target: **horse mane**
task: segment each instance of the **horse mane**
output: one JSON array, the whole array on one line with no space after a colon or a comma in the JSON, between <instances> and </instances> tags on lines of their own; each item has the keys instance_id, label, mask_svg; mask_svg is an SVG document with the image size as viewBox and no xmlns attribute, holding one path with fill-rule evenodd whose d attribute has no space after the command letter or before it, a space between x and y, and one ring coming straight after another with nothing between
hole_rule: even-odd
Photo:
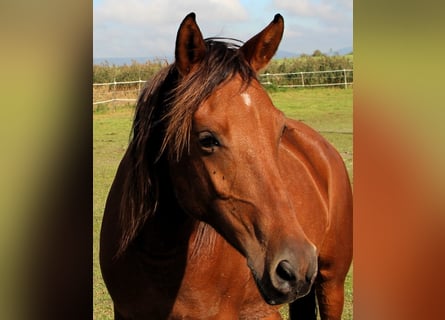
<instances>
[{"instance_id":1,"label":"horse mane","mask_svg":"<svg viewBox=\"0 0 445 320\"><path fill-rule=\"evenodd\" d=\"M236 75L240 75L243 81L243 88L257 75L244 58L239 48L241 42L233 39L209 38L205 40L207 51L197 70L181 78L174 63L164 68L149 81L142 91L137 102L130 140L127 153L129 163L128 172L123 188L120 212L120 219L121 235L117 255L122 254L136 237L148 218L152 216L158 211L160 200L160 185L165 183L164 179L170 179L167 173L166 157L179 161L185 152L190 152L190 138L193 121L193 116L197 109L211 94L218 86L231 79Z\"/></svg>"}]
</instances>

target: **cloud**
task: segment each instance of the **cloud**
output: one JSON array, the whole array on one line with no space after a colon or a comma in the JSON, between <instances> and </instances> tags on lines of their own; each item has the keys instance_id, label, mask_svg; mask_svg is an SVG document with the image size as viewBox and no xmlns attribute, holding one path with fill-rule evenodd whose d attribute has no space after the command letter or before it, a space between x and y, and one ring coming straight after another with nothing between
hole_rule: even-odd
<instances>
[{"instance_id":1,"label":"cloud","mask_svg":"<svg viewBox=\"0 0 445 320\"><path fill-rule=\"evenodd\" d=\"M211 0L206 1L192 0L175 1L171 0L102 0L94 6L93 32L94 40L94 56L102 57L117 56L132 56L151 55L155 52L160 52L160 55L170 55L178 27L183 18L190 12L196 12L198 23L205 36L218 34L223 26L248 20L248 13L238 0L227 0L223 1Z\"/></svg>"},{"instance_id":2,"label":"cloud","mask_svg":"<svg viewBox=\"0 0 445 320\"><path fill-rule=\"evenodd\" d=\"M274 0L273 3L274 7L285 10L290 15L301 18L311 18L316 19L322 23L333 21L338 21L342 19L349 19L352 15L352 0L297 0L299 1L291 0Z\"/></svg>"},{"instance_id":3,"label":"cloud","mask_svg":"<svg viewBox=\"0 0 445 320\"><path fill-rule=\"evenodd\" d=\"M297 52L312 53L315 49L319 49L325 52L338 49L352 45L352 0L272 0L272 6L282 11L284 17L286 22L285 37L286 44L292 52Z\"/></svg>"},{"instance_id":4,"label":"cloud","mask_svg":"<svg viewBox=\"0 0 445 320\"><path fill-rule=\"evenodd\" d=\"M196 13L198 23L205 37L214 36L225 36L237 38L245 41L266 26L272 19L275 13L279 12L285 17L285 34L279 50L290 51L296 53L312 53L316 48L325 52L331 48L335 50L339 48L352 45L352 0L227 0L223 1L213 0L202 1L198 0L94 0L93 36L94 40L93 57L147 57L172 58L174 51L174 45L177 31L180 23L187 14L192 11Z\"/></svg>"},{"instance_id":5,"label":"cloud","mask_svg":"<svg viewBox=\"0 0 445 320\"><path fill-rule=\"evenodd\" d=\"M209 0L204 2L199 0L185 0L181 1L167 0L102 0L94 9L94 19L95 24L108 23L120 23L129 26L138 26L142 27L149 26L158 26L166 25L180 21L191 11L196 12L199 18L204 22L209 22L217 20L224 20L228 22L239 21L245 20L248 15L246 11L239 1L235 0L227 0L223 1Z\"/></svg>"}]
</instances>

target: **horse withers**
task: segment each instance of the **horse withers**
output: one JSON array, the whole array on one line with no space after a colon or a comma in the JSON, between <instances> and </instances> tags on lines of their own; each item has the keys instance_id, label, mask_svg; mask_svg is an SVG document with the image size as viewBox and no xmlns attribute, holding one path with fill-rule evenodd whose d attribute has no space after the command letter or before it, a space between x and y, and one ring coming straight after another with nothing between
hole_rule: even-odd
<instances>
[{"instance_id":1,"label":"horse withers","mask_svg":"<svg viewBox=\"0 0 445 320\"><path fill-rule=\"evenodd\" d=\"M242 45L219 39L204 39L195 19L195 13L191 13L182 21L177 34L174 63L160 71L143 90L138 100L129 146L119 166L106 203L101 232L100 260L103 277L113 301L115 319L281 319L278 309L281 304L290 303L291 319L315 319L317 295L321 319L340 319L343 307L344 281L352 259L352 198L349 180L342 160L337 151L315 131L300 122L287 118L276 108L256 77L258 71L265 67L276 52L284 30L284 19L278 14L266 28Z\"/></svg>"}]
</instances>

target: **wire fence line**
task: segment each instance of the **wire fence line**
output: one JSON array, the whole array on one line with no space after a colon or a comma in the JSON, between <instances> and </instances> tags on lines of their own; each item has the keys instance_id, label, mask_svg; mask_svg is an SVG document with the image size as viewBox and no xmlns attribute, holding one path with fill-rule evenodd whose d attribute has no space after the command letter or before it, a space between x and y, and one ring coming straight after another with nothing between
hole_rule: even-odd
<instances>
[{"instance_id":1,"label":"wire fence line","mask_svg":"<svg viewBox=\"0 0 445 320\"><path fill-rule=\"evenodd\" d=\"M260 74L259 77L260 82L266 87L290 88L323 87L328 87L335 86L344 88L353 87L353 69L342 69L340 70L314 71L309 71L288 73ZM132 103L136 101L140 92L146 81L141 79L132 81L101 83L93 83L93 106L109 103Z\"/></svg>"}]
</instances>

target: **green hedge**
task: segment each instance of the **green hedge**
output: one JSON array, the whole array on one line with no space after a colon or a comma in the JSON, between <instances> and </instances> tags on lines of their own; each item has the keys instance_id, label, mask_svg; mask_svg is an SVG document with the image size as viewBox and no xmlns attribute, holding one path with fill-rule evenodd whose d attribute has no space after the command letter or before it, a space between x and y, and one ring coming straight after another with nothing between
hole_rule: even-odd
<instances>
[{"instance_id":1,"label":"green hedge","mask_svg":"<svg viewBox=\"0 0 445 320\"><path fill-rule=\"evenodd\" d=\"M324 55L318 56L313 56L303 55L297 58L292 58L276 59L272 60L263 73L284 73L297 72L320 71L336 70L349 69L353 69L353 55L337 56L328 56Z\"/></svg>"},{"instance_id":2,"label":"green hedge","mask_svg":"<svg viewBox=\"0 0 445 320\"><path fill-rule=\"evenodd\" d=\"M346 69L353 69L353 55L337 56L328 56L314 53L312 56L305 55L295 58L273 59L269 65L261 72L270 74L279 73L289 73L313 71L339 70ZM135 61L128 65L126 64L121 66L110 64L107 62L93 66L93 83L101 83L143 80L149 79L163 67L167 65L166 60L156 60L143 63L139 63ZM321 75L319 79L315 79L312 81L327 81L328 75Z\"/></svg>"},{"instance_id":3,"label":"green hedge","mask_svg":"<svg viewBox=\"0 0 445 320\"><path fill-rule=\"evenodd\" d=\"M162 68L168 64L165 60L155 60L153 61L148 61L144 63L140 63L135 61L128 65L127 64L119 66L118 65L110 64L107 62L99 64L93 65L93 83L107 83L116 81L117 82L129 81L146 80L150 78L155 74Z\"/></svg>"}]
</instances>

